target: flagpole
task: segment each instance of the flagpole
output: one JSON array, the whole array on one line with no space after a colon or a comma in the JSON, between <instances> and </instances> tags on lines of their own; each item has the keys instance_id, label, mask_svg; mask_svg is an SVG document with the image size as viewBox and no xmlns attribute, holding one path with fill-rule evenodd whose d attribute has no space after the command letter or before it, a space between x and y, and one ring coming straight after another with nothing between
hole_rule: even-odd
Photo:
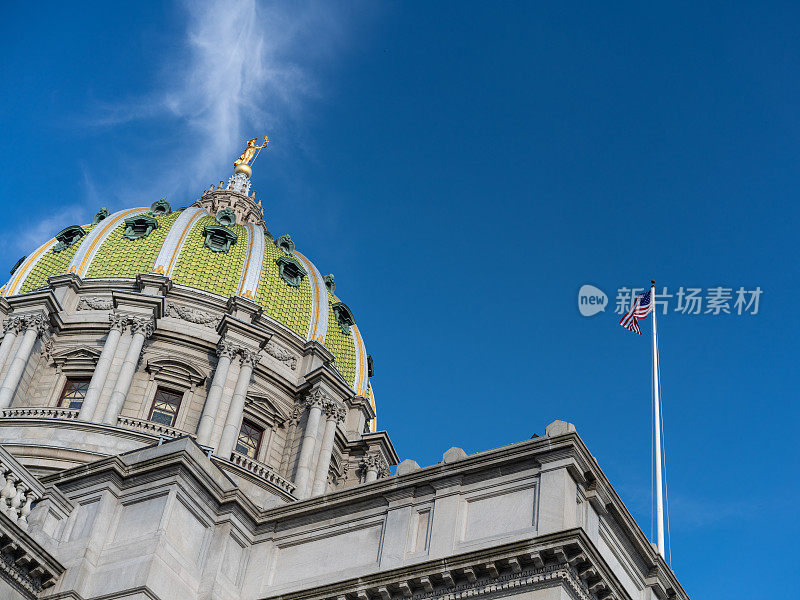
<instances>
[{"instance_id":1,"label":"flagpole","mask_svg":"<svg viewBox=\"0 0 800 600\"><path fill-rule=\"evenodd\" d=\"M651 297L653 357L653 379L655 427L655 451L656 473L657 539L658 552L665 558L662 480L661 433L661 416L658 360L655 294L655 281L651 279Z\"/></svg>"}]
</instances>

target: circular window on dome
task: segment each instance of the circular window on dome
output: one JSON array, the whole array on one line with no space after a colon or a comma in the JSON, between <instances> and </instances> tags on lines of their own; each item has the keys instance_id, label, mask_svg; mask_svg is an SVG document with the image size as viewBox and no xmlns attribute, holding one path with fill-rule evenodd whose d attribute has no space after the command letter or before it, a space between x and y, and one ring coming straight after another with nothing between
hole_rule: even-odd
<instances>
[{"instance_id":1,"label":"circular window on dome","mask_svg":"<svg viewBox=\"0 0 800 600\"><path fill-rule=\"evenodd\" d=\"M230 227L236 224L237 219L234 210L230 208L223 208L217 212L215 218L217 223L222 226L226 227Z\"/></svg>"},{"instance_id":2,"label":"circular window on dome","mask_svg":"<svg viewBox=\"0 0 800 600\"><path fill-rule=\"evenodd\" d=\"M280 277L289 285L293 287L300 287L303 279L306 276L306 272L302 265L294 258L287 256L281 256L275 260L276 264L278 265Z\"/></svg>"}]
</instances>

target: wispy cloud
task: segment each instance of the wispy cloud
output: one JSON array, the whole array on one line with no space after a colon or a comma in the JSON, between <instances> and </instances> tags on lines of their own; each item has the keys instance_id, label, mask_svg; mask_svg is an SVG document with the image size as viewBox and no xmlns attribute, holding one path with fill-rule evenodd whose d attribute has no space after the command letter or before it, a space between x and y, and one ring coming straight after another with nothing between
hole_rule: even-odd
<instances>
[{"instance_id":1,"label":"wispy cloud","mask_svg":"<svg viewBox=\"0 0 800 600\"><path fill-rule=\"evenodd\" d=\"M242 149L244 139L296 127L301 124L308 99L318 96L318 86L308 65L310 59L323 56L330 57L342 39L343 28L328 3L310 1L285 4L252 0L192 0L181 4L187 22L181 50L163 58L157 83L141 96L125 100L111 99L93 111L91 126L102 129L159 122L163 134L157 154L159 164L192 164L192 170L164 170L144 185L159 189L157 193L198 192L198 185L207 185L220 177L220 165L229 165ZM179 139L181 143L166 146L165 139Z\"/></svg>"}]
</instances>

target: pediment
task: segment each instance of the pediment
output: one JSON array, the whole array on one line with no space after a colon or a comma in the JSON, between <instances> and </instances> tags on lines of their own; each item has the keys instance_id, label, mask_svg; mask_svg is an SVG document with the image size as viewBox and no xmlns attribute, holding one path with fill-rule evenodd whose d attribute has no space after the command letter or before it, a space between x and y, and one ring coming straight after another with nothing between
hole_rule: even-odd
<instances>
[{"instance_id":1,"label":"pediment","mask_svg":"<svg viewBox=\"0 0 800 600\"><path fill-rule=\"evenodd\" d=\"M255 407L266 415L270 416L277 422L283 422L287 417L284 410L280 409L277 403L267 395L256 390L248 394L247 399L251 406Z\"/></svg>"},{"instance_id":2,"label":"pediment","mask_svg":"<svg viewBox=\"0 0 800 600\"><path fill-rule=\"evenodd\" d=\"M50 358L59 370L66 368L73 370L93 370L99 359L101 351L94 347L82 345L80 346L72 346L53 350L50 354Z\"/></svg>"},{"instance_id":3,"label":"pediment","mask_svg":"<svg viewBox=\"0 0 800 600\"><path fill-rule=\"evenodd\" d=\"M192 387L203 384L208 376L207 371L189 361L174 356L158 355L146 358L145 370L154 378L169 383L174 382L186 387Z\"/></svg>"}]
</instances>

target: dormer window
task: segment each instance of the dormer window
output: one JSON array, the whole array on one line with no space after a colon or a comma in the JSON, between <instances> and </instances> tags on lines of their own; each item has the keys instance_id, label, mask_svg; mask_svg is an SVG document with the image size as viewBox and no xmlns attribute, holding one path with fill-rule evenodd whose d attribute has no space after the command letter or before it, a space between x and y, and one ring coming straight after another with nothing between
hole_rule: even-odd
<instances>
[{"instance_id":1,"label":"dormer window","mask_svg":"<svg viewBox=\"0 0 800 600\"><path fill-rule=\"evenodd\" d=\"M82 227L75 225L64 229L55 236L58 242L53 248L53 252L57 253L62 251L71 246L86 234Z\"/></svg>"},{"instance_id":2,"label":"dormer window","mask_svg":"<svg viewBox=\"0 0 800 600\"><path fill-rule=\"evenodd\" d=\"M236 235L225 227L217 225L211 225L205 227L203 231L205 238L204 245L214 252L223 252L227 253L232 245L236 243L237 239Z\"/></svg>"},{"instance_id":3,"label":"dormer window","mask_svg":"<svg viewBox=\"0 0 800 600\"><path fill-rule=\"evenodd\" d=\"M237 219L236 214L234 210L230 208L223 208L217 212L215 218L217 223L222 226L227 227L231 227L236 224Z\"/></svg>"},{"instance_id":4,"label":"dormer window","mask_svg":"<svg viewBox=\"0 0 800 600\"><path fill-rule=\"evenodd\" d=\"M161 216L170 214L172 210L170 205L165 198L161 198L152 204L150 210L150 214L154 216Z\"/></svg>"},{"instance_id":5,"label":"dormer window","mask_svg":"<svg viewBox=\"0 0 800 600\"><path fill-rule=\"evenodd\" d=\"M155 229L159 227L158 223L155 218L145 215L139 215L134 217L129 218L124 221L125 230L123 235L126 239L133 240L144 239Z\"/></svg>"},{"instance_id":6,"label":"dormer window","mask_svg":"<svg viewBox=\"0 0 800 600\"><path fill-rule=\"evenodd\" d=\"M336 286L334 276L332 273L324 276L323 279L326 287L332 295L335 291Z\"/></svg>"},{"instance_id":7,"label":"dormer window","mask_svg":"<svg viewBox=\"0 0 800 600\"><path fill-rule=\"evenodd\" d=\"M281 256L275 261L278 266L280 277L289 285L293 287L300 287L303 279L307 273L303 266L295 259L289 256Z\"/></svg>"},{"instance_id":8,"label":"dormer window","mask_svg":"<svg viewBox=\"0 0 800 600\"><path fill-rule=\"evenodd\" d=\"M103 207L94 216L92 221L92 225L95 225L102 221L111 214L107 208Z\"/></svg>"},{"instance_id":9,"label":"dormer window","mask_svg":"<svg viewBox=\"0 0 800 600\"><path fill-rule=\"evenodd\" d=\"M27 258L27 255L19 259L12 268L10 272L11 272L12 276L16 270L20 267Z\"/></svg>"},{"instance_id":10,"label":"dormer window","mask_svg":"<svg viewBox=\"0 0 800 600\"><path fill-rule=\"evenodd\" d=\"M295 248L295 245L289 234L285 234L277 239L275 242L276 246L283 252L290 255L292 254Z\"/></svg>"},{"instance_id":11,"label":"dormer window","mask_svg":"<svg viewBox=\"0 0 800 600\"><path fill-rule=\"evenodd\" d=\"M342 302L337 302L332 304L332 309L336 318L339 327L343 334L350 335L350 328L356 324L352 313L348 307Z\"/></svg>"}]
</instances>

